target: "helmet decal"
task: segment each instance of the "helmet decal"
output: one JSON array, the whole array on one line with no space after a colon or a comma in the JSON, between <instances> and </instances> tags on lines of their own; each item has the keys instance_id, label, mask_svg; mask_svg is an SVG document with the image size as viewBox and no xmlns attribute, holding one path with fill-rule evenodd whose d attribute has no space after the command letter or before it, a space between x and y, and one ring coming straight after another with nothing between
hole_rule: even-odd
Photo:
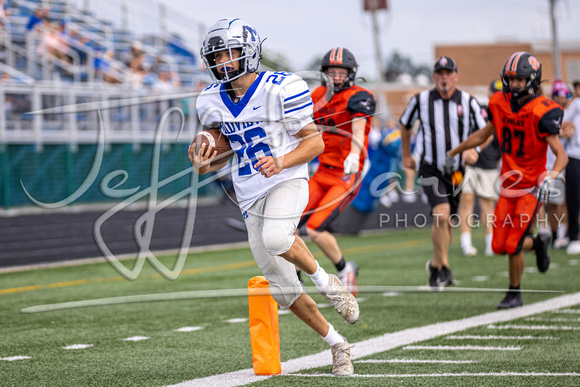
<instances>
[{"instance_id":1,"label":"helmet decal","mask_svg":"<svg viewBox=\"0 0 580 387\"><path fill-rule=\"evenodd\" d=\"M342 65L343 63L343 58L342 60L343 52L343 48L339 47L332 49L330 54L329 61L329 65Z\"/></svg>"},{"instance_id":2,"label":"helmet decal","mask_svg":"<svg viewBox=\"0 0 580 387\"><path fill-rule=\"evenodd\" d=\"M533 69L537 71L540 67L540 63L539 62L534 56L530 56L528 59L529 62Z\"/></svg>"},{"instance_id":3,"label":"helmet decal","mask_svg":"<svg viewBox=\"0 0 580 387\"><path fill-rule=\"evenodd\" d=\"M517 64L520 58L524 53L525 52L517 52L513 54L512 55L508 60L509 65L506 68L506 74L510 76L516 76Z\"/></svg>"}]
</instances>

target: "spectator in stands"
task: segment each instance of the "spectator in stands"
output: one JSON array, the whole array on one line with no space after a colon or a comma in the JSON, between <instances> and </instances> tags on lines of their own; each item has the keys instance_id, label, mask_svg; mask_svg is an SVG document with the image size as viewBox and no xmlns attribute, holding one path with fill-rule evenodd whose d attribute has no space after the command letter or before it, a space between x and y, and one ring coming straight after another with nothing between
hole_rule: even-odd
<instances>
[{"instance_id":1,"label":"spectator in stands","mask_svg":"<svg viewBox=\"0 0 580 387\"><path fill-rule=\"evenodd\" d=\"M135 72L139 71L140 67L144 67L145 52L144 52L142 43L138 41L134 41L131 46L130 51L124 56L123 61L124 64Z\"/></svg>"},{"instance_id":2,"label":"spectator in stands","mask_svg":"<svg viewBox=\"0 0 580 387\"><path fill-rule=\"evenodd\" d=\"M9 6L7 2L7 0L0 0L0 23L2 26L4 25L6 21L8 16L10 15L10 11Z\"/></svg>"},{"instance_id":3,"label":"spectator in stands","mask_svg":"<svg viewBox=\"0 0 580 387\"><path fill-rule=\"evenodd\" d=\"M143 65L137 65L136 69L132 67L129 69L129 73L127 77L126 82L131 88L135 89L139 89L144 85L144 81L148 73Z\"/></svg>"},{"instance_id":4,"label":"spectator in stands","mask_svg":"<svg viewBox=\"0 0 580 387\"><path fill-rule=\"evenodd\" d=\"M71 57L68 55L69 49L68 43L64 37L64 28L65 30L64 22L52 23L45 19L42 23L41 33L42 31L42 40L40 41L38 46L39 54L46 53L56 58L68 63L72 63Z\"/></svg>"},{"instance_id":5,"label":"spectator in stands","mask_svg":"<svg viewBox=\"0 0 580 387\"><path fill-rule=\"evenodd\" d=\"M41 24L44 20L48 20L49 12L50 14L50 9L48 8L40 7L35 10L35 11L30 17L26 26L27 31L31 32Z\"/></svg>"},{"instance_id":6,"label":"spectator in stands","mask_svg":"<svg viewBox=\"0 0 580 387\"><path fill-rule=\"evenodd\" d=\"M156 75L157 76L160 74L162 66L167 65L167 62L164 60L163 55L159 54L157 55L156 55L153 62L149 68L149 72Z\"/></svg>"},{"instance_id":7,"label":"spectator in stands","mask_svg":"<svg viewBox=\"0 0 580 387\"><path fill-rule=\"evenodd\" d=\"M95 69L95 79L102 79L106 83L118 84L123 81L123 77L121 72L119 68L115 64L114 57L115 53L112 49L106 50L106 52L104 48L97 48L95 51L94 67Z\"/></svg>"},{"instance_id":8,"label":"spectator in stands","mask_svg":"<svg viewBox=\"0 0 580 387\"><path fill-rule=\"evenodd\" d=\"M90 48L89 46L90 40L89 38L80 34L76 29L72 29L68 35L68 42L70 49L74 51L78 57L81 66L87 64L87 53Z\"/></svg>"},{"instance_id":9,"label":"spectator in stands","mask_svg":"<svg viewBox=\"0 0 580 387\"><path fill-rule=\"evenodd\" d=\"M166 63L162 63L159 67L158 72L157 79L153 85L153 88L156 92L163 93L169 92L175 90L181 86L178 73L171 71L170 65Z\"/></svg>"},{"instance_id":10,"label":"spectator in stands","mask_svg":"<svg viewBox=\"0 0 580 387\"><path fill-rule=\"evenodd\" d=\"M574 97L576 98L580 98L580 80L575 80L573 83L573 89L574 87L573 93L574 91Z\"/></svg>"},{"instance_id":11,"label":"spectator in stands","mask_svg":"<svg viewBox=\"0 0 580 387\"><path fill-rule=\"evenodd\" d=\"M3 62L5 61L5 48L3 44L4 40L4 27L7 21L7 17L9 16L9 10L7 2L4 0L0 0L0 61Z\"/></svg>"},{"instance_id":12,"label":"spectator in stands","mask_svg":"<svg viewBox=\"0 0 580 387\"><path fill-rule=\"evenodd\" d=\"M142 44L138 41L134 41L129 52L125 57L123 63L129 68L129 72L126 81L131 87L137 89L143 86L148 74L145 64L145 59L146 55L143 49Z\"/></svg>"}]
</instances>

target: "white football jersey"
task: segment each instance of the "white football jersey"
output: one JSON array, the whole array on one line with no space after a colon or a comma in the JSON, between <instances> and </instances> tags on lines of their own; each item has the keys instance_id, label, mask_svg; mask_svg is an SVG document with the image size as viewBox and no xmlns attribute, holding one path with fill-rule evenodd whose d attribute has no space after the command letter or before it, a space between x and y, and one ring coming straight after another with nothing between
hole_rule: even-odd
<instances>
[{"instance_id":1,"label":"white football jersey","mask_svg":"<svg viewBox=\"0 0 580 387\"><path fill-rule=\"evenodd\" d=\"M219 127L222 133L227 136L235 153L232 168L232 177L237 198L243 212L248 210L256 200L265 195L274 186L283 181L298 178L308 179L308 165L304 164L283 170L278 174L268 178L264 177L254 166L258 159L270 155L277 159L293 150L299 145L299 138L294 135L312 122L313 104L307 84L299 76L286 72L260 72L257 78L238 104L234 103L227 93L228 84L214 84L206 88L198 97L196 107L200 121L206 127Z\"/></svg>"}]
</instances>

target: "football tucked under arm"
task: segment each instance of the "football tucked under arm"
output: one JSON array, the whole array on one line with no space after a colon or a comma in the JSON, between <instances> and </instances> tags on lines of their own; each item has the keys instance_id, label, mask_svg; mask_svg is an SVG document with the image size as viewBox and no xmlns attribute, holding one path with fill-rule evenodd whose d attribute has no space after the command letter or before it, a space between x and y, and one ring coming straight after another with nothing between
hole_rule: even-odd
<instances>
[{"instance_id":1,"label":"football tucked under arm","mask_svg":"<svg viewBox=\"0 0 580 387\"><path fill-rule=\"evenodd\" d=\"M212 166L223 164L229 161L233 154L229 141L226 136L223 135L219 129L215 128L205 129L196 135L193 140L192 145L197 156L203 143L206 145L206 150L209 147L213 148L211 152L216 151L217 153L215 157L210 164Z\"/></svg>"}]
</instances>

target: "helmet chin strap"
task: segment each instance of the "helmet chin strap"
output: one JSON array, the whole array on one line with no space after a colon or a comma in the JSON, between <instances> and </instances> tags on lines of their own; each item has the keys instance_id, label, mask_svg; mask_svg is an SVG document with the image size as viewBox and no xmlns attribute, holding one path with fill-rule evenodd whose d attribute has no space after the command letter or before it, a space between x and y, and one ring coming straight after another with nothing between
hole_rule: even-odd
<instances>
[{"instance_id":1,"label":"helmet chin strap","mask_svg":"<svg viewBox=\"0 0 580 387\"><path fill-rule=\"evenodd\" d=\"M514 90L513 87L510 91L513 97L517 99L525 97L529 95L533 95L534 93L533 88L531 87L523 87L525 88Z\"/></svg>"}]
</instances>

